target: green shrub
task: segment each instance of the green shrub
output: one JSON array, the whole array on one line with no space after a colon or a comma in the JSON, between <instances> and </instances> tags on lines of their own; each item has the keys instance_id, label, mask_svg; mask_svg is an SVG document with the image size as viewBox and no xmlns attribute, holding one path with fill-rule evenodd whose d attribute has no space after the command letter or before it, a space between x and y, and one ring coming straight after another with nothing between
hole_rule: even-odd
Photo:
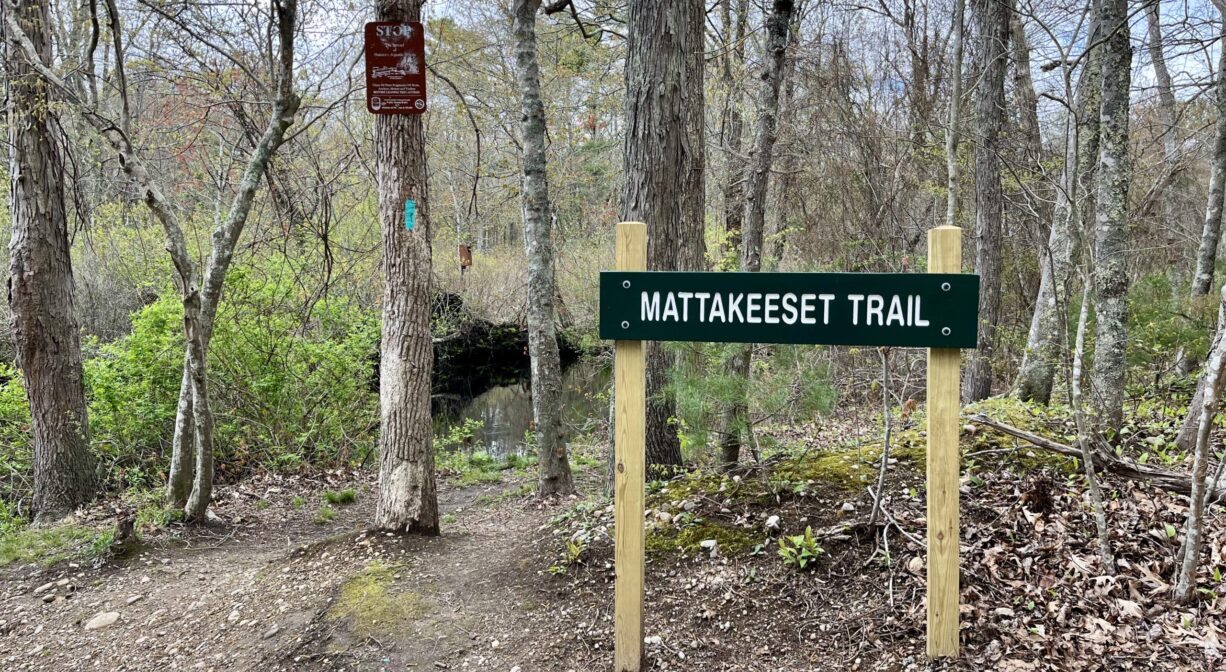
<instances>
[{"instance_id":1,"label":"green shrub","mask_svg":"<svg viewBox=\"0 0 1226 672\"><path fill-rule=\"evenodd\" d=\"M786 536L779 541L779 553L785 565L793 567L799 570L805 570L814 564L819 556L824 554L824 550L817 544L811 527L807 527L803 534Z\"/></svg>"},{"instance_id":2,"label":"green shrub","mask_svg":"<svg viewBox=\"0 0 1226 672\"><path fill-rule=\"evenodd\" d=\"M209 359L210 395L216 424L214 447L219 476L237 475L257 465L268 469L293 470L304 464L348 463L371 454L378 430L378 397L372 386L379 333L378 317L339 298L318 299L297 283L284 262L260 260L260 271L237 266L227 278L226 295L216 318ZM180 297L168 288L156 300L132 314L130 333L108 344L88 337L83 344L84 368L92 446L106 467L107 489L157 489L164 483L173 432L183 358L182 307ZM0 364L0 525L0 530L22 524L31 487L30 416L21 380L12 367Z\"/></svg>"},{"instance_id":3,"label":"green shrub","mask_svg":"<svg viewBox=\"0 0 1226 672\"><path fill-rule=\"evenodd\" d=\"M340 491L325 491L323 496L326 502L333 505L342 505L356 503L357 495L355 490L351 488Z\"/></svg>"}]
</instances>

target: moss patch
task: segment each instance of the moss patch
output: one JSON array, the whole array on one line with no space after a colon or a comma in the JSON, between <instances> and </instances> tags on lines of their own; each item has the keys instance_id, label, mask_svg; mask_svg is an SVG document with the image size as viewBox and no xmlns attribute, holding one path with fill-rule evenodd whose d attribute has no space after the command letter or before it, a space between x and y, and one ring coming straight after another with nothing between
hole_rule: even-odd
<instances>
[{"instance_id":1,"label":"moss patch","mask_svg":"<svg viewBox=\"0 0 1226 672\"><path fill-rule=\"evenodd\" d=\"M872 482L875 478L882 451L881 444L868 444L859 448L832 452L824 452L801 455L783 460L775 468L772 474L773 481L802 482L812 481L831 484L850 489L860 488ZM922 473L924 468L926 451L922 436L916 431L906 431L898 434L890 452L892 458L913 463Z\"/></svg>"},{"instance_id":2,"label":"moss patch","mask_svg":"<svg viewBox=\"0 0 1226 672\"><path fill-rule=\"evenodd\" d=\"M652 530L646 537L646 550L659 556L678 551L685 553L705 552L700 542L712 539L716 540L720 553L726 556L738 555L747 551L762 540L751 531L745 528L726 526L710 520L697 520L693 523L679 529L670 526Z\"/></svg>"},{"instance_id":3,"label":"moss patch","mask_svg":"<svg viewBox=\"0 0 1226 672\"><path fill-rule=\"evenodd\" d=\"M392 591L396 566L373 561L361 573L347 581L341 589L340 595L328 613L328 619L349 619L352 631L359 636L389 634L400 631L405 623L421 616L425 611L425 603L418 593Z\"/></svg>"},{"instance_id":4,"label":"moss patch","mask_svg":"<svg viewBox=\"0 0 1226 672\"><path fill-rule=\"evenodd\" d=\"M966 414L982 414L1004 423L1067 445L1076 444L1076 432L1071 410L1067 407L1056 404L1045 406L1023 402L1011 397L1003 397L985 400L969 405L965 410ZM973 425L975 432L963 432L961 441L963 453L990 450L1010 450L1016 447L1017 452L1003 452L994 456L995 462L1029 471L1047 467L1063 474L1077 473L1078 467L1074 459L1032 446L1011 436L982 425Z\"/></svg>"}]
</instances>

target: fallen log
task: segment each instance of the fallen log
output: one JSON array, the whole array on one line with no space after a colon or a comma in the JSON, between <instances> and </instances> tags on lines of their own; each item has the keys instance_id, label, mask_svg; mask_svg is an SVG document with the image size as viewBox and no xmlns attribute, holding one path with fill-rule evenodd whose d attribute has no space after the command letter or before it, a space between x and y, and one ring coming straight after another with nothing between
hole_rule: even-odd
<instances>
[{"instance_id":1,"label":"fallen log","mask_svg":"<svg viewBox=\"0 0 1226 672\"><path fill-rule=\"evenodd\" d=\"M1124 460L1096 449L1093 453L1095 467L1129 479L1146 481L1172 493L1187 495L1191 492L1192 480L1189 474L1172 471ZM973 423L986 426L1029 443L1043 449L1077 459L1082 459L1082 452L1078 449L993 419L983 414L972 414L964 417ZM1221 501L1226 495L1226 488L1219 487L1215 484L1210 484L1208 489L1210 501Z\"/></svg>"}]
</instances>

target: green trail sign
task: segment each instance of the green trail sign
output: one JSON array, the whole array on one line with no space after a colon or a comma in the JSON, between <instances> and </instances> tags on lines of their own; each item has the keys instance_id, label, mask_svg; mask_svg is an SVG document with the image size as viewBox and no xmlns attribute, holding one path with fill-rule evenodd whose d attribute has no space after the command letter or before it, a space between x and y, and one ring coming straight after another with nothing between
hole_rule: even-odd
<instances>
[{"instance_id":1,"label":"green trail sign","mask_svg":"<svg viewBox=\"0 0 1226 672\"><path fill-rule=\"evenodd\" d=\"M600 338L612 340L689 341L955 348L976 348L977 342L979 279L977 275L930 273L731 273L709 272L631 272L613 271L600 273Z\"/></svg>"}]
</instances>

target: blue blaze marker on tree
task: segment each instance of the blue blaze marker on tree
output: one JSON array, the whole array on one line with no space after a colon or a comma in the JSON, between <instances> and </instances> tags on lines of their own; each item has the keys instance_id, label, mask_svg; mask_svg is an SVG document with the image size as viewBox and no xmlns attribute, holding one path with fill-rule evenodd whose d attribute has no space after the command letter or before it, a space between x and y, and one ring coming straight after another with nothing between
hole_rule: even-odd
<instances>
[{"instance_id":1,"label":"blue blaze marker on tree","mask_svg":"<svg viewBox=\"0 0 1226 672\"><path fill-rule=\"evenodd\" d=\"M410 231L414 230L415 222L415 215L416 205L414 199L406 199L405 204L405 212L404 216L405 228Z\"/></svg>"}]
</instances>

